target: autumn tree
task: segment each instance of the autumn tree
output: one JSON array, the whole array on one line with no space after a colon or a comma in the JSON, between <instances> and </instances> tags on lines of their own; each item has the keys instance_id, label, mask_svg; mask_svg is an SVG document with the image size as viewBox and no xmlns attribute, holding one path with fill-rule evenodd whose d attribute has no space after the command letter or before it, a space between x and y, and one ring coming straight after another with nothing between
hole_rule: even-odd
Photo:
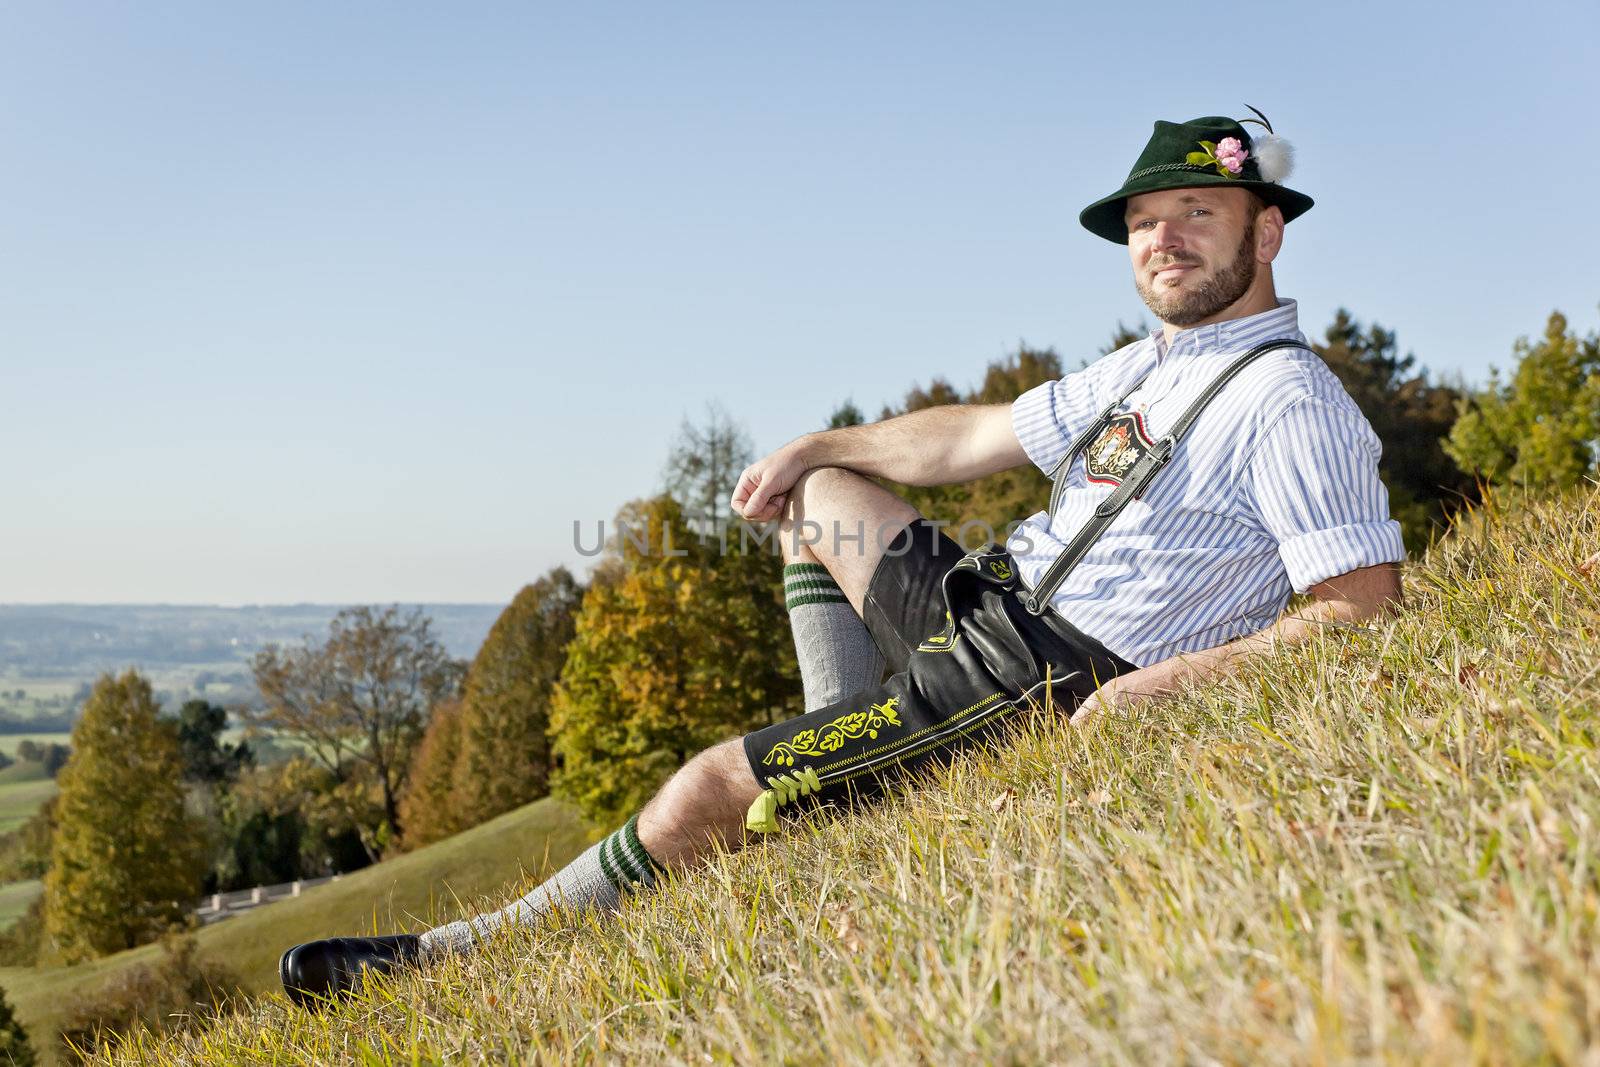
<instances>
[{"instance_id":1,"label":"autumn tree","mask_svg":"<svg viewBox=\"0 0 1600 1067\"><path fill-rule=\"evenodd\" d=\"M1379 474L1388 489L1391 514L1401 523L1407 544L1415 550L1424 547L1461 505L1476 498L1474 480L1459 469L1446 454L1442 442L1455 422L1459 390L1429 381L1412 354L1400 355L1395 333L1375 323L1364 326L1342 307L1315 348L1365 415L1383 446Z\"/></svg>"},{"instance_id":2,"label":"autumn tree","mask_svg":"<svg viewBox=\"0 0 1600 1067\"><path fill-rule=\"evenodd\" d=\"M329 774L351 806L368 782L377 796L378 818L362 817L360 827L369 855L375 860L402 829L399 805L414 750L433 706L457 694L463 670L433 635L430 621L419 608L406 614L393 606L380 610L363 606L340 611L331 622L327 641L289 649L272 644L257 654L251 666L266 708L244 712L245 721L294 738Z\"/></svg>"},{"instance_id":3,"label":"autumn tree","mask_svg":"<svg viewBox=\"0 0 1600 1067\"><path fill-rule=\"evenodd\" d=\"M443 702L436 706L414 754L407 787L401 803L401 817L405 830L402 844L408 851L451 836L469 827L461 811L459 771L461 763L462 701L457 699Z\"/></svg>"},{"instance_id":4,"label":"autumn tree","mask_svg":"<svg viewBox=\"0 0 1600 1067\"><path fill-rule=\"evenodd\" d=\"M617 519L637 535L617 538L610 548L612 567L599 569L584 598L551 711L551 735L558 764L554 790L575 801L587 816L603 823L617 822L640 806L669 775L700 749L802 710L798 668L782 599L781 563L766 547L730 536L728 553L693 536L677 502L666 496L627 505Z\"/></svg>"},{"instance_id":5,"label":"autumn tree","mask_svg":"<svg viewBox=\"0 0 1600 1067\"><path fill-rule=\"evenodd\" d=\"M462 711L457 800L459 818L464 826L474 825L548 794L551 765L548 705L561 673L584 590L565 567L557 568L520 590L494 624L468 671Z\"/></svg>"},{"instance_id":6,"label":"autumn tree","mask_svg":"<svg viewBox=\"0 0 1600 1067\"><path fill-rule=\"evenodd\" d=\"M184 807L183 763L173 723L161 718L148 681L133 670L118 677L104 676L96 684L72 735L72 755L59 775L60 788L49 870L45 878L45 926L68 963L115 952L150 941L183 921L198 890L203 862L201 837Z\"/></svg>"},{"instance_id":7,"label":"autumn tree","mask_svg":"<svg viewBox=\"0 0 1600 1067\"><path fill-rule=\"evenodd\" d=\"M1459 401L1459 416L1444 447L1462 469L1490 484L1566 488L1593 474L1600 462L1600 332L1579 338L1561 312L1551 314L1542 337L1535 341L1520 338L1515 347L1516 365L1508 381L1492 369L1489 384Z\"/></svg>"}]
</instances>

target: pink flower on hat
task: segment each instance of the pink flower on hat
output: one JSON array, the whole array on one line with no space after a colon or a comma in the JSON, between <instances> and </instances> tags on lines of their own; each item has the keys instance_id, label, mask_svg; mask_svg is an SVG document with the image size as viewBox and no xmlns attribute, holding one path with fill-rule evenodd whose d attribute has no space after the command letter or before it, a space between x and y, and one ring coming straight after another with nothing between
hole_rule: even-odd
<instances>
[{"instance_id":1,"label":"pink flower on hat","mask_svg":"<svg viewBox=\"0 0 1600 1067\"><path fill-rule=\"evenodd\" d=\"M1242 172L1245 161L1249 154L1237 137L1227 137L1216 143L1202 140L1198 142L1203 151L1187 153L1186 163L1192 166L1213 167L1218 174L1226 178L1238 177Z\"/></svg>"},{"instance_id":2,"label":"pink flower on hat","mask_svg":"<svg viewBox=\"0 0 1600 1067\"><path fill-rule=\"evenodd\" d=\"M1238 138L1228 137L1218 141L1215 151L1215 157L1218 163L1233 175L1239 175L1242 171L1244 163L1249 154Z\"/></svg>"}]
</instances>

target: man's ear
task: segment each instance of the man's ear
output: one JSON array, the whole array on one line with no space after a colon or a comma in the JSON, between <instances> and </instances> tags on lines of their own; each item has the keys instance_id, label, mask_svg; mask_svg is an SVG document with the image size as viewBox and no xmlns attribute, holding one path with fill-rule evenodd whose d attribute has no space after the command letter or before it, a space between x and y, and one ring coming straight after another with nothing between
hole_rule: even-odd
<instances>
[{"instance_id":1,"label":"man's ear","mask_svg":"<svg viewBox=\"0 0 1600 1067\"><path fill-rule=\"evenodd\" d=\"M1271 264L1281 250L1285 224L1281 210L1275 205L1269 205L1258 214L1255 221L1256 257L1261 264Z\"/></svg>"}]
</instances>

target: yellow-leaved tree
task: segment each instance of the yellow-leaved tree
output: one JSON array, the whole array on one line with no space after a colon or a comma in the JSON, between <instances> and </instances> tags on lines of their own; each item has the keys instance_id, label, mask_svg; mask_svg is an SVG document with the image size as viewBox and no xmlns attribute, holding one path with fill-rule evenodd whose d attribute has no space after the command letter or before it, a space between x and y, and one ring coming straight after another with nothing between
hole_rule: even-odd
<instances>
[{"instance_id":1,"label":"yellow-leaved tree","mask_svg":"<svg viewBox=\"0 0 1600 1067\"><path fill-rule=\"evenodd\" d=\"M554 791L574 801L590 819L609 826L637 810L673 771L702 748L802 711L797 662L782 597L781 560L769 550L731 536L725 553L718 538L700 541L676 499L666 496L627 505L618 517L619 535L586 593L551 709L551 736L558 763Z\"/></svg>"},{"instance_id":2,"label":"yellow-leaved tree","mask_svg":"<svg viewBox=\"0 0 1600 1067\"><path fill-rule=\"evenodd\" d=\"M68 963L136 947L183 923L198 893L205 858L201 833L186 811L182 762L175 723L161 718L148 681L132 669L118 677L100 677L71 736L71 756L59 775L60 788L50 866L45 878L45 930Z\"/></svg>"}]
</instances>

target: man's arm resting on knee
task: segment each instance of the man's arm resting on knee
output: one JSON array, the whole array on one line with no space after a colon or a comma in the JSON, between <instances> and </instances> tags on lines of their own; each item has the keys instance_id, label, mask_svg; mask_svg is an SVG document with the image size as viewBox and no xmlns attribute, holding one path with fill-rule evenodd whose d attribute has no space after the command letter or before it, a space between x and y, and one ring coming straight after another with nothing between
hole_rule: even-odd
<instances>
[{"instance_id":1,"label":"man's arm resting on knee","mask_svg":"<svg viewBox=\"0 0 1600 1067\"><path fill-rule=\"evenodd\" d=\"M1219 677L1236 669L1243 658L1282 646L1299 644L1328 626L1355 625L1401 604L1401 588L1398 565L1389 563L1362 568L1325 580L1307 591L1312 601L1293 613L1284 614L1271 627L1211 649L1178 655L1111 680L1078 709L1075 719L1105 707L1158 699L1177 694L1189 686Z\"/></svg>"},{"instance_id":2,"label":"man's arm resting on knee","mask_svg":"<svg viewBox=\"0 0 1600 1067\"><path fill-rule=\"evenodd\" d=\"M924 409L884 421L806 434L745 469L732 498L733 509L749 520L775 518L789 489L808 470L821 467L839 467L909 485L930 486L964 482L1031 462L1012 428L1011 405L947 405Z\"/></svg>"}]
</instances>

